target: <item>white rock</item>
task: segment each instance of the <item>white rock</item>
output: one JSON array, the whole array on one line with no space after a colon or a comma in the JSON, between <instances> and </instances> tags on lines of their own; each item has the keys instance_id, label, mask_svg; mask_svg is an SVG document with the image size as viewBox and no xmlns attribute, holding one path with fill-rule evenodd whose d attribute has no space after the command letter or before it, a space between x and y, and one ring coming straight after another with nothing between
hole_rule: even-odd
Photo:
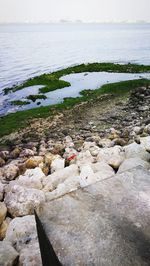
<instances>
[{"instance_id":1,"label":"white rock","mask_svg":"<svg viewBox=\"0 0 150 266\"><path fill-rule=\"evenodd\" d=\"M72 138L70 136L66 136L64 141L65 147L71 147L69 148L74 147L74 144Z\"/></svg>"},{"instance_id":2,"label":"white rock","mask_svg":"<svg viewBox=\"0 0 150 266\"><path fill-rule=\"evenodd\" d=\"M18 255L19 255L16 250L12 247L11 243L7 241L0 241L0 266L11 266L15 265L15 264L17 261Z\"/></svg>"},{"instance_id":3,"label":"white rock","mask_svg":"<svg viewBox=\"0 0 150 266\"><path fill-rule=\"evenodd\" d=\"M125 146L124 147L125 153L125 157L126 159L133 158L137 157L143 159L141 160L150 161L150 155L140 143L140 145L136 143L132 143L132 144Z\"/></svg>"},{"instance_id":4,"label":"white rock","mask_svg":"<svg viewBox=\"0 0 150 266\"><path fill-rule=\"evenodd\" d=\"M81 151L78 155L76 159L76 164L79 166L86 164L90 164L94 162L95 160L91 154L89 150L85 150L87 151Z\"/></svg>"},{"instance_id":5,"label":"white rock","mask_svg":"<svg viewBox=\"0 0 150 266\"><path fill-rule=\"evenodd\" d=\"M22 216L30 214L33 214L33 212L35 208L39 208L40 204L44 202L45 200L45 196L43 192L39 190L35 189L24 188L24 187L17 185L10 186L12 185L8 186L6 194L4 201L7 207L9 213L14 217L18 216ZM10 189L10 191L8 191L9 187Z\"/></svg>"},{"instance_id":6,"label":"white rock","mask_svg":"<svg viewBox=\"0 0 150 266\"><path fill-rule=\"evenodd\" d=\"M150 134L150 124L146 125L146 127L144 129L145 132L149 134Z\"/></svg>"},{"instance_id":7,"label":"white rock","mask_svg":"<svg viewBox=\"0 0 150 266\"><path fill-rule=\"evenodd\" d=\"M97 161L100 162L105 162L115 168L118 168L123 161L125 157L125 154L123 148L117 145L115 146L110 148L106 148L100 149L99 153L97 157Z\"/></svg>"},{"instance_id":8,"label":"white rock","mask_svg":"<svg viewBox=\"0 0 150 266\"><path fill-rule=\"evenodd\" d=\"M78 152L73 148L65 148L65 153L63 154L63 158L67 159L72 156L75 155L77 156Z\"/></svg>"},{"instance_id":9,"label":"white rock","mask_svg":"<svg viewBox=\"0 0 150 266\"><path fill-rule=\"evenodd\" d=\"M55 199L64 195L75 190L80 187L80 183L79 178L78 176L72 176L70 177L69 177L62 183L58 185L56 189L51 192L47 192L46 195L46 200L49 201Z\"/></svg>"},{"instance_id":10,"label":"white rock","mask_svg":"<svg viewBox=\"0 0 150 266\"><path fill-rule=\"evenodd\" d=\"M63 183L66 179L72 176L78 176L79 174L79 170L77 165L73 164L74 165L71 165L48 176L43 180L43 183L44 189L42 190L46 192L55 190L59 184Z\"/></svg>"},{"instance_id":11,"label":"white rock","mask_svg":"<svg viewBox=\"0 0 150 266\"><path fill-rule=\"evenodd\" d=\"M107 164L103 162L101 163L91 164L91 166L90 166L92 170L90 174L90 169L90 167L88 171L86 171L86 166L83 170L83 174L80 175L80 186L83 187L88 186L86 185L94 184L94 183L108 178L113 176L115 173L113 169ZM86 173L86 172L89 173L87 176Z\"/></svg>"},{"instance_id":12,"label":"white rock","mask_svg":"<svg viewBox=\"0 0 150 266\"><path fill-rule=\"evenodd\" d=\"M37 242L32 244L27 245L27 247L23 248L20 253L19 260L19 266L42 266L41 253L40 255L39 243Z\"/></svg>"},{"instance_id":13,"label":"white rock","mask_svg":"<svg viewBox=\"0 0 150 266\"><path fill-rule=\"evenodd\" d=\"M144 137L140 138L141 145L146 151L150 153L150 136L146 137Z\"/></svg>"},{"instance_id":14,"label":"white rock","mask_svg":"<svg viewBox=\"0 0 150 266\"><path fill-rule=\"evenodd\" d=\"M145 168L145 169L149 169L150 168L150 164L147 162L138 157L134 157L134 158L125 159L123 163L121 164L119 168L118 173L122 173L123 172L129 170L138 166L141 166Z\"/></svg>"},{"instance_id":15,"label":"white rock","mask_svg":"<svg viewBox=\"0 0 150 266\"><path fill-rule=\"evenodd\" d=\"M18 166L14 164L8 164L1 168L1 173L2 171L1 176L2 174L1 179L6 179L4 180L10 181L16 178L18 174L19 170Z\"/></svg>"},{"instance_id":16,"label":"white rock","mask_svg":"<svg viewBox=\"0 0 150 266\"><path fill-rule=\"evenodd\" d=\"M43 185L42 186L42 182L45 177L45 176L42 170L40 169L42 168L37 167L34 169L30 169L26 170L26 172L22 175L20 175L17 181L18 185L24 186L26 187L38 189L42 189Z\"/></svg>"},{"instance_id":17,"label":"white rock","mask_svg":"<svg viewBox=\"0 0 150 266\"><path fill-rule=\"evenodd\" d=\"M5 240L10 241L13 246L14 244L18 252L27 246L27 244L35 243L37 241L37 237L36 226L34 215L26 215L28 216L21 217L17 217L11 221L8 227L6 234Z\"/></svg>"},{"instance_id":18,"label":"white rock","mask_svg":"<svg viewBox=\"0 0 150 266\"><path fill-rule=\"evenodd\" d=\"M53 160L51 164L51 173L53 173L62 169L64 169L65 165L65 159L59 158L54 160Z\"/></svg>"}]
</instances>

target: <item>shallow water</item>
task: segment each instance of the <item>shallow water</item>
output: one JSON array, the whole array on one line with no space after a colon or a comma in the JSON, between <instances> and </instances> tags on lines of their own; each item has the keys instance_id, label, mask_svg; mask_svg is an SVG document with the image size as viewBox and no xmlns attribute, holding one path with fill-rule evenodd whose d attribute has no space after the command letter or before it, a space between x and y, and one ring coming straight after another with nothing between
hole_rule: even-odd
<instances>
[{"instance_id":1,"label":"shallow water","mask_svg":"<svg viewBox=\"0 0 150 266\"><path fill-rule=\"evenodd\" d=\"M0 25L0 91L4 88L25 80L29 78L45 72L49 72L72 65L73 65L85 62L107 62L130 63L150 64L150 24L79 24L45 24L41 25Z\"/></svg>"},{"instance_id":2,"label":"shallow water","mask_svg":"<svg viewBox=\"0 0 150 266\"><path fill-rule=\"evenodd\" d=\"M63 102L63 99L67 97L74 97L81 96L80 93L83 90L90 89L92 90L100 88L101 86L105 84L123 81L130 80L132 80L144 78L150 79L150 73L137 74L119 73L98 72L94 72L92 73L79 73L67 75L62 77L61 79L67 81L71 83L71 86L56 90L45 94L48 98L45 100L36 100L36 102L31 102L30 104L22 106L14 106L10 105L10 102L16 100L26 100L25 97L31 94L38 94L39 88L43 87L41 86L36 86L28 87L16 92L12 93L11 93L6 96L1 95L0 100L1 98L0 105L0 115L4 115L11 112L15 112L19 110L25 110L37 107L37 103L40 102L40 106L45 106L59 103Z\"/></svg>"}]
</instances>

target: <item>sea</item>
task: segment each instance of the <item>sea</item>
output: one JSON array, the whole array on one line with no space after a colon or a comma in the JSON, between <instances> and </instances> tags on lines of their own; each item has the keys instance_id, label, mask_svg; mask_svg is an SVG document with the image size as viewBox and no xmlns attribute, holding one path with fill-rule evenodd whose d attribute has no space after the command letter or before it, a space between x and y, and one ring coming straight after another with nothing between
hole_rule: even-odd
<instances>
[{"instance_id":1,"label":"sea","mask_svg":"<svg viewBox=\"0 0 150 266\"><path fill-rule=\"evenodd\" d=\"M150 24L146 23L136 24L107 24L60 23L56 24L0 24L0 94L4 88L19 84L31 77L33 77L43 73L48 73L71 66L73 66L81 63L100 62L111 62L123 64L128 63L132 63L150 65Z\"/></svg>"}]
</instances>

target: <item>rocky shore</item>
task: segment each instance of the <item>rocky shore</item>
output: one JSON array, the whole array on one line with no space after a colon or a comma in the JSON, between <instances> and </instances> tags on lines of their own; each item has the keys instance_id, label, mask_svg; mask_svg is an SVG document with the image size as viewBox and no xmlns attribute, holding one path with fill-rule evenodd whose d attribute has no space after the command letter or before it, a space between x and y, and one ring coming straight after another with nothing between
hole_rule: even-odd
<instances>
[{"instance_id":1,"label":"rocky shore","mask_svg":"<svg viewBox=\"0 0 150 266\"><path fill-rule=\"evenodd\" d=\"M148 266L150 260L149 239L150 235L149 226L150 215L149 211L150 193L149 189L150 179L150 87L136 88L129 96L121 99L112 96L111 101L106 94L93 102L87 102L76 106L71 110L67 110L51 118L36 120L26 129L3 138L1 143L8 143L1 147L0 156L0 265L8 265L31 266L42 265L38 243L34 215L34 208L39 213L48 234L63 265L92 265L131 266L135 265L142 266Z\"/></svg>"}]
</instances>

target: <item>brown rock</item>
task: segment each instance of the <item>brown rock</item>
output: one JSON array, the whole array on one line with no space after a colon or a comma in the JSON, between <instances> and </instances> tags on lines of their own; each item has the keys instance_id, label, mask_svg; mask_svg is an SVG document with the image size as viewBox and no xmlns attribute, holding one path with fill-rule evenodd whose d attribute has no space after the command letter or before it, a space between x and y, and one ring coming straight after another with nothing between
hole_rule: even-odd
<instances>
[{"instance_id":1,"label":"brown rock","mask_svg":"<svg viewBox=\"0 0 150 266\"><path fill-rule=\"evenodd\" d=\"M43 162L43 157L41 156L35 156L30 158L25 162L25 164L26 168L30 169L35 168L39 166L39 164Z\"/></svg>"},{"instance_id":2,"label":"brown rock","mask_svg":"<svg viewBox=\"0 0 150 266\"><path fill-rule=\"evenodd\" d=\"M20 154L21 151L20 150L17 146L10 154L10 157L14 159L18 158Z\"/></svg>"},{"instance_id":3,"label":"brown rock","mask_svg":"<svg viewBox=\"0 0 150 266\"><path fill-rule=\"evenodd\" d=\"M4 166L5 164L5 160L4 159L0 157L0 167Z\"/></svg>"},{"instance_id":4,"label":"brown rock","mask_svg":"<svg viewBox=\"0 0 150 266\"><path fill-rule=\"evenodd\" d=\"M2 224L5 219L7 211L7 210L6 206L4 202L0 202L0 226Z\"/></svg>"}]
</instances>

